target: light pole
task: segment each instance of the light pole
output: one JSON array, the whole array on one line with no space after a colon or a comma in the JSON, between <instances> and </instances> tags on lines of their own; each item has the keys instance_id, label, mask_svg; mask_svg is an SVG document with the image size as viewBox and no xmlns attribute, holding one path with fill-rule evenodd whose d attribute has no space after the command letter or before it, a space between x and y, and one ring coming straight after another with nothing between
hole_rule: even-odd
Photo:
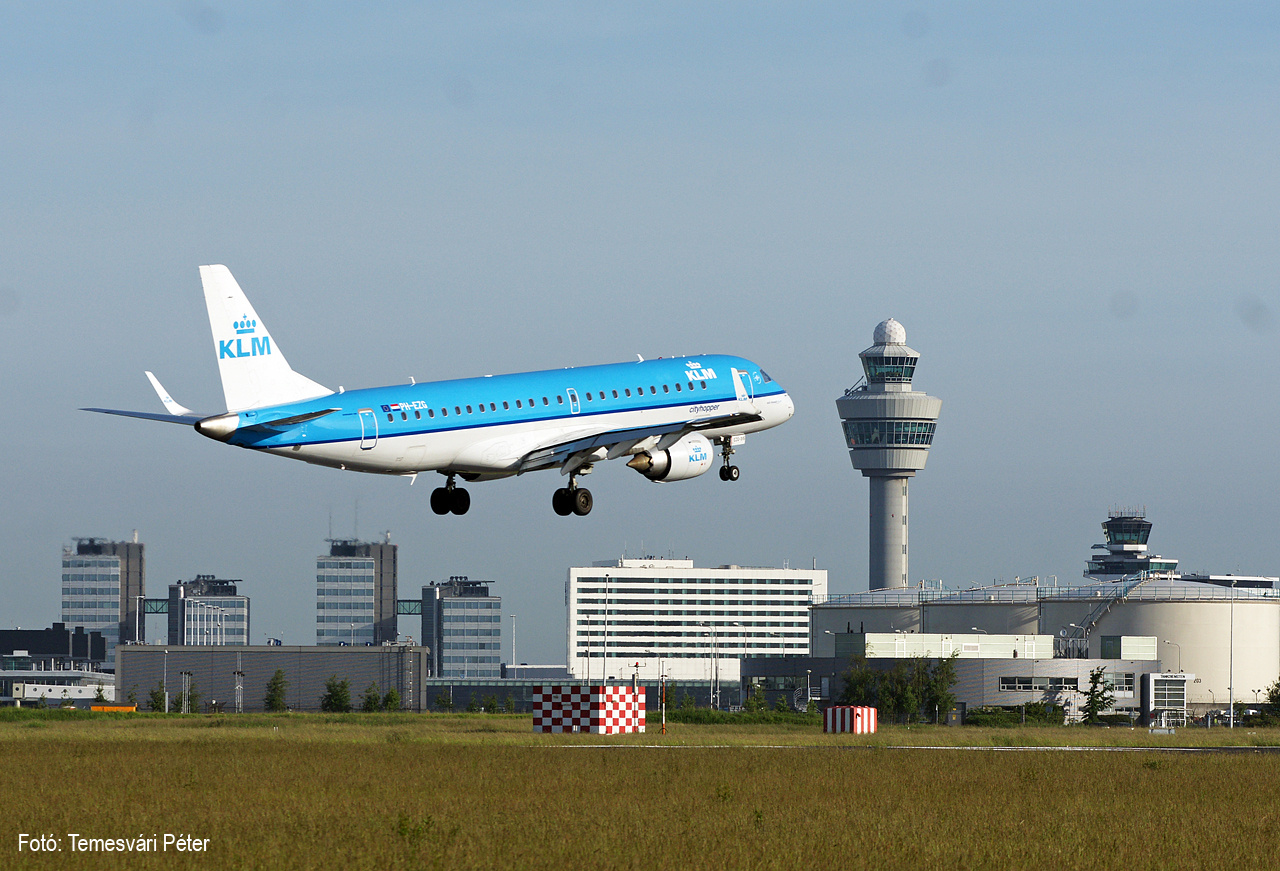
<instances>
[{"instance_id":1,"label":"light pole","mask_svg":"<svg viewBox=\"0 0 1280 871\"><path fill-rule=\"evenodd\" d=\"M806 669L806 687L805 710L807 712L811 696L811 669Z\"/></svg>"},{"instance_id":2,"label":"light pole","mask_svg":"<svg viewBox=\"0 0 1280 871\"><path fill-rule=\"evenodd\" d=\"M519 664L516 657L516 641L517 619L517 615L513 614L511 616L512 629L511 646L511 663L513 668Z\"/></svg>"},{"instance_id":3,"label":"light pole","mask_svg":"<svg viewBox=\"0 0 1280 871\"><path fill-rule=\"evenodd\" d=\"M1235 724L1234 711L1234 672L1233 668L1234 646L1234 604L1236 596L1236 581L1233 577L1231 584L1229 650L1229 728L1233 729Z\"/></svg>"},{"instance_id":4,"label":"light pole","mask_svg":"<svg viewBox=\"0 0 1280 871\"><path fill-rule=\"evenodd\" d=\"M1181 663L1180 658L1180 644L1176 642L1170 641L1166 639L1162 639L1163 643L1175 646L1178 651L1178 672L1182 673Z\"/></svg>"},{"instance_id":5,"label":"light pole","mask_svg":"<svg viewBox=\"0 0 1280 871\"><path fill-rule=\"evenodd\" d=\"M349 641L350 646L354 646L354 622L349 623L350 631L350 643Z\"/></svg>"},{"instance_id":6,"label":"light pole","mask_svg":"<svg viewBox=\"0 0 1280 871\"><path fill-rule=\"evenodd\" d=\"M164 695L164 713L169 713L169 693L167 685L167 657L168 651L166 647L164 651L163 662L163 669L162 684Z\"/></svg>"},{"instance_id":7,"label":"light pole","mask_svg":"<svg viewBox=\"0 0 1280 871\"><path fill-rule=\"evenodd\" d=\"M1084 644L1083 651L1084 655L1077 658L1088 658L1089 649L1088 644L1088 637L1089 629L1076 623L1070 623L1069 626L1081 631Z\"/></svg>"}]
</instances>

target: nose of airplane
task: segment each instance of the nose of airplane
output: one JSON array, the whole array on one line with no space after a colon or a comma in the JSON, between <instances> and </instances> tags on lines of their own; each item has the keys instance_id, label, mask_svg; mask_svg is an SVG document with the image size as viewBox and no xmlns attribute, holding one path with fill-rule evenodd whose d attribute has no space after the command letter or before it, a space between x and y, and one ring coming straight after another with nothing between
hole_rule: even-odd
<instances>
[{"instance_id":1,"label":"nose of airplane","mask_svg":"<svg viewBox=\"0 0 1280 871\"><path fill-rule=\"evenodd\" d=\"M785 419L789 419L793 416L795 408L792 400L789 394L783 394L783 407L785 414Z\"/></svg>"}]
</instances>

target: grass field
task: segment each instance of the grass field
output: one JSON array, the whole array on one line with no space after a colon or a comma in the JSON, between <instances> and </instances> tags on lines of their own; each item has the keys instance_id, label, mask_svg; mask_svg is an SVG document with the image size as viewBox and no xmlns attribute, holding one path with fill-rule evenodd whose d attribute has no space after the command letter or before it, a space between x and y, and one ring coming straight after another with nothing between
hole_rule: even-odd
<instances>
[{"instance_id":1,"label":"grass field","mask_svg":"<svg viewBox=\"0 0 1280 871\"><path fill-rule=\"evenodd\" d=\"M1170 747L1263 747L1280 745L1280 732L1185 729L1174 736L1150 736L1145 730L1066 728L983 730L938 727L884 728L876 737L826 736L813 727L676 725L637 736L534 736L528 717L447 715L64 716L59 712L8 712L0 721L0 795L10 831L0 853L5 868L710 868L876 867L1064 868L1274 867L1280 843L1280 754L1168 752ZM102 839L186 833L209 841L208 853L72 853L67 833ZM1152 746L1167 752L1126 753L1049 751L1016 753L896 748L940 746ZM62 844L59 854L18 852L18 833L53 834Z\"/></svg>"}]
</instances>

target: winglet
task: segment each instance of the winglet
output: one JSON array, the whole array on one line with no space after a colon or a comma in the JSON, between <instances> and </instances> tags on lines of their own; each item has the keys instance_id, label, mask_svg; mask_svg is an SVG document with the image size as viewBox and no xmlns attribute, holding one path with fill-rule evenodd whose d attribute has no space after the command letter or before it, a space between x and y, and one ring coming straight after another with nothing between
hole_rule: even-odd
<instances>
[{"instance_id":1,"label":"winglet","mask_svg":"<svg viewBox=\"0 0 1280 871\"><path fill-rule=\"evenodd\" d=\"M184 416L194 414L191 410L177 403L171 397L151 371L145 371L145 374L149 380L167 411L172 415L177 416Z\"/></svg>"}]
</instances>

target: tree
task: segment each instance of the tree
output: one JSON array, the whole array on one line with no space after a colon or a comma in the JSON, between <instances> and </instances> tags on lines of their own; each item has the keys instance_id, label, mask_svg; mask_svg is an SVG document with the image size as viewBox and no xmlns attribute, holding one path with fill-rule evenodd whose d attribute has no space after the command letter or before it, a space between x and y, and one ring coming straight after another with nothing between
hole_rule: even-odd
<instances>
[{"instance_id":1,"label":"tree","mask_svg":"<svg viewBox=\"0 0 1280 871\"><path fill-rule=\"evenodd\" d=\"M401 707L401 699L397 690L393 687L385 694L382 700L382 709L386 711L399 711Z\"/></svg>"},{"instance_id":2,"label":"tree","mask_svg":"<svg viewBox=\"0 0 1280 871\"><path fill-rule=\"evenodd\" d=\"M1271 707L1275 712L1280 712L1280 677L1275 682L1270 685L1266 691L1267 705Z\"/></svg>"},{"instance_id":3,"label":"tree","mask_svg":"<svg viewBox=\"0 0 1280 871\"><path fill-rule=\"evenodd\" d=\"M321 711L335 713L349 713L351 709L350 687L348 679L340 681L333 674L326 682L326 689L320 700Z\"/></svg>"},{"instance_id":4,"label":"tree","mask_svg":"<svg viewBox=\"0 0 1280 871\"><path fill-rule=\"evenodd\" d=\"M880 686L880 706L881 712L889 722L904 720L909 723L912 717L918 715L920 707L920 694L913 677L919 672L916 666L910 666L900 659L889 672L883 675Z\"/></svg>"},{"instance_id":5,"label":"tree","mask_svg":"<svg viewBox=\"0 0 1280 871\"><path fill-rule=\"evenodd\" d=\"M102 685L100 684L96 686L94 700L96 702L105 702L106 700L105 694Z\"/></svg>"},{"instance_id":6,"label":"tree","mask_svg":"<svg viewBox=\"0 0 1280 871\"><path fill-rule=\"evenodd\" d=\"M849 667L840 675L843 685L837 701L842 705L875 706L879 704L879 693L880 675L869 667L865 658L860 656L851 657Z\"/></svg>"},{"instance_id":7,"label":"tree","mask_svg":"<svg viewBox=\"0 0 1280 871\"><path fill-rule=\"evenodd\" d=\"M131 685L131 687L127 695L127 703L136 706L138 705L137 690L137 684Z\"/></svg>"},{"instance_id":8,"label":"tree","mask_svg":"<svg viewBox=\"0 0 1280 871\"><path fill-rule=\"evenodd\" d=\"M1099 666L1090 672L1088 688L1082 710L1084 722L1094 724L1100 722L1100 713L1112 707L1114 700L1114 693L1104 679L1104 666Z\"/></svg>"},{"instance_id":9,"label":"tree","mask_svg":"<svg viewBox=\"0 0 1280 871\"><path fill-rule=\"evenodd\" d=\"M376 682L370 684L363 695L361 711L367 713L371 713L379 711L382 707L381 700L381 696Z\"/></svg>"},{"instance_id":10,"label":"tree","mask_svg":"<svg viewBox=\"0 0 1280 871\"><path fill-rule=\"evenodd\" d=\"M748 713L758 713L767 710L767 703L762 686L759 684L754 684L748 697L743 707Z\"/></svg>"},{"instance_id":11,"label":"tree","mask_svg":"<svg viewBox=\"0 0 1280 871\"><path fill-rule=\"evenodd\" d=\"M481 705L473 692L469 698L466 710L469 713L477 713L481 711Z\"/></svg>"},{"instance_id":12,"label":"tree","mask_svg":"<svg viewBox=\"0 0 1280 871\"><path fill-rule=\"evenodd\" d=\"M516 704L514 696L511 694L507 695L505 705L505 713L512 714L516 713Z\"/></svg>"},{"instance_id":13,"label":"tree","mask_svg":"<svg viewBox=\"0 0 1280 871\"><path fill-rule=\"evenodd\" d=\"M453 711L454 705L452 695L452 689L450 688L449 692L437 694L434 699L434 705L442 711Z\"/></svg>"},{"instance_id":14,"label":"tree","mask_svg":"<svg viewBox=\"0 0 1280 871\"><path fill-rule=\"evenodd\" d=\"M781 713L789 712L791 708L787 701L786 695L785 693L779 696L775 703L774 710Z\"/></svg>"},{"instance_id":15,"label":"tree","mask_svg":"<svg viewBox=\"0 0 1280 871\"><path fill-rule=\"evenodd\" d=\"M936 660L925 683L923 694L924 718L927 722L932 714L936 723L943 720L955 704L954 686L957 680L956 663L960 652L955 651L949 658Z\"/></svg>"},{"instance_id":16,"label":"tree","mask_svg":"<svg viewBox=\"0 0 1280 871\"><path fill-rule=\"evenodd\" d=\"M488 713L500 713L499 704L496 695L491 693L485 696L482 701L482 709Z\"/></svg>"},{"instance_id":17,"label":"tree","mask_svg":"<svg viewBox=\"0 0 1280 871\"><path fill-rule=\"evenodd\" d=\"M284 669L277 669L266 686L263 704L264 710L270 712L283 712L287 710L286 697L286 691L289 683L285 678Z\"/></svg>"},{"instance_id":18,"label":"tree","mask_svg":"<svg viewBox=\"0 0 1280 871\"><path fill-rule=\"evenodd\" d=\"M150 710L154 712L165 712L165 686L163 682L158 682L157 686L148 693Z\"/></svg>"}]
</instances>

